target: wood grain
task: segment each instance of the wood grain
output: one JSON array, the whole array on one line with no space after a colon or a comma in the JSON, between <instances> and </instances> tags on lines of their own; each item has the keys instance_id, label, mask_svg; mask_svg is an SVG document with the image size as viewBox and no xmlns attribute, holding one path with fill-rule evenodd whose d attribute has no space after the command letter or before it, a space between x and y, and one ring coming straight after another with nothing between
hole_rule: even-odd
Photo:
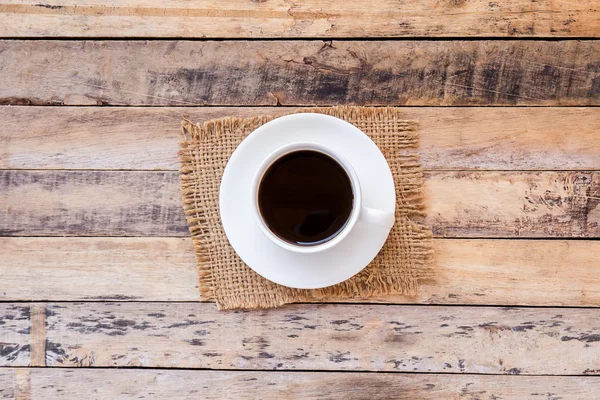
<instances>
[{"instance_id":1,"label":"wood grain","mask_svg":"<svg viewBox=\"0 0 600 400\"><path fill-rule=\"evenodd\" d=\"M30 366L42 367L46 365L45 361L46 329L46 303L35 303L30 306L30 332L29 330L30 338Z\"/></svg>"},{"instance_id":2,"label":"wood grain","mask_svg":"<svg viewBox=\"0 0 600 400\"><path fill-rule=\"evenodd\" d=\"M189 236L179 195L178 173L172 172L156 172L54 171L37 172L31 171L0 171L0 191L5 195L0 198L0 209L7 211L0 214L0 233L4 235L37 236L78 235L125 236Z\"/></svg>"},{"instance_id":3,"label":"wood grain","mask_svg":"<svg viewBox=\"0 0 600 400\"><path fill-rule=\"evenodd\" d=\"M31 400L31 388L30 369L24 368L19 368L14 371L14 400Z\"/></svg>"},{"instance_id":4,"label":"wood grain","mask_svg":"<svg viewBox=\"0 0 600 400\"><path fill-rule=\"evenodd\" d=\"M108 169L141 170L178 170L178 150L180 117L183 113L196 122L230 115L244 117L263 114L277 115L293 112L296 108L276 107L251 108L247 107L163 108L111 107L0 107L0 118L4 123L0 129L0 169ZM600 170L600 114L596 108L476 108L403 107L401 111L404 118L418 121L420 136L419 154L423 168L431 170L482 170L486 169L507 170Z\"/></svg>"},{"instance_id":5,"label":"wood grain","mask_svg":"<svg viewBox=\"0 0 600 400\"><path fill-rule=\"evenodd\" d=\"M0 274L2 285L0 300L79 300L94 301L99 300L140 301L199 301L198 278L195 258L190 238L102 238L94 237L74 238L24 237L16 238L2 237L0 241Z\"/></svg>"},{"instance_id":6,"label":"wood grain","mask_svg":"<svg viewBox=\"0 0 600 400\"><path fill-rule=\"evenodd\" d=\"M285 0L255 1L232 0L224 3L199 0L191 4L183 0L171 1L153 0L141 2L133 0L113 0L108 4L97 1L54 0L48 4L33 0L4 0L0 6L0 36L17 37L160 37L213 38L366 37L522 36L527 37L598 37L600 29L597 5L593 0L582 1L564 0L558 3L548 0L532 2L517 0L490 2L485 0L420 2L379 0L370 1L368 6L358 0L335 3L319 0L310 0L291 3Z\"/></svg>"},{"instance_id":7,"label":"wood grain","mask_svg":"<svg viewBox=\"0 0 600 400\"><path fill-rule=\"evenodd\" d=\"M15 396L16 376L16 369L8 368L0 368L0 398L7 399L13 399L18 398Z\"/></svg>"},{"instance_id":8,"label":"wood grain","mask_svg":"<svg viewBox=\"0 0 600 400\"><path fill-rule=\"evenodd\" d=\"M515 308L366 305L298 305L256 312L221 312L211 303L63 303L47 305L47 365L52 366L219 368L224 369L280 369L466 373L558 375L600 374L600 309Z\"/></svg>"},{"instance_id":9,"label":"wood grain","mask_svg":"<svg viewBox=\"0 0 600 400\"><path fill-rule=\"evenodd\" d=\"M24 300L75 301L79 300L158 301L199 301L196 266L190 239L168 238L40 238L0 238L0 275L3 282L0 300L7 301ZM435 278L421 282L419 295L415 297L400 296L347 300L390 303L567 306L600 306L600 276L597 271L600 241L558 240L519 240L435 239L434 243L435 259Z\"/></svg>"},{"instance_id":10,"label":"wood grain","mask_svg":"<svg viewBox=\"0 0 600 400\"><path fill-rule=\"evenodd\" d=\"M123 171L40 171L6 170L0 172L0 209L7 211L0 214L0 233L4 236L161 236L188 237L188 230L179 197L179 180L177 172ZM600 175L596 172L447 172L427 172L425 186L428 215L426 222L438 237L600 237Z\"/></svg>"},{"instance_id":11,"label":"wood grain","mask_svg":"<svg viewBox=\"0 0 600 400\"><path fill-rule=\"evenodd\" d=\"M428 211L427 223L438 237L597 237L600 232L600 174L596 172L532 172L528 173L502 172L428 172L425 186Z\"/></svg>"},{"instance_id":12,"label":"wood grain","mask_svg":"<svg viewBox=\"0 0 600 400\"><path fill-rule=\"evenodd\" d=\"M0 367L9 366L28 366L30 362L30 305L19 303L12 304L4 303L0 303ZM3 285L0 290L4 289Z\"/></svg>"},{"instance_id":13,"label":"wood grain","mask_svg":"<svg viewBox=\"0 0 600 400\"><path fill-rule=\"evenodd\" d=\"M328 105L351 104L364 105L561 105L600 105L600 42L592 41L266 41L0 41L0 104L63 105Z\"/></svg>"},{"instance_id":14,"label":"wood grain","mask_svg":"<svg viewBox=\"0 0 600 400\"><path fill-rule=\"evenodd\" d=\"M528 399L550 399L577 400L594 398L600 387L600 381L597 377L489 376L425 374L359 373L268 372L208 371L122 369L37 369L25 370L30 373L31 397L37 399L128 399L135 398L224 399L224 394L235 399L300 399L386 400L392 398L400 400L436 400L443 399L464 400L487 399L519 400ZM14 374L22 370L7 368L0 370L0 396L12 399Z\"/></svg>"}]
</instances>

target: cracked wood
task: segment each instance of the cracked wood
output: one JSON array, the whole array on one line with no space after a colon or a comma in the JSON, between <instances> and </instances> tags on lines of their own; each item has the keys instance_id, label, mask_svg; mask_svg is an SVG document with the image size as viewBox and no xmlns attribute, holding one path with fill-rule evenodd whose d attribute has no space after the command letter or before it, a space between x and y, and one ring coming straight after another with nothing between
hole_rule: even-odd
<instances>
[{"instance_id":1,"label":"cracked wood","mask_svg":"<svg viewBox=\"0 0 600 400\"><path fill-rule=\"evenodd\" d=\"M278 369L470 373L528 375L576 375L600 373L600 309L593 309L461 307L370 305L297 305L262 311L219 312L212 303L63 303L47 305L47 328L46 358L48 366L217 368L222 369Z\"/></svg>"},{"instance_id":2,"label":"cracked wood","mask_svg":"<svg viewBox=\"0 0 600 400\"><path fill-rule=\"evenodd\" d=\"M6 107L0 107L0 120L5 122L0 131L0 169L113 169L136 170L178 170L179 164L177 157L181 114L186 114L191 120L200 121L231 115L243 117L264 114L276 115L293 112L295 108L275 107L250 108L242 107L171 108L95 107ZM423 168L431 170L470 169L529 170L600 170L600 114L596 108L443 108L437 107L417 108L405 107L400 109L404 118L419 121L419 155Z\"/></svg>"},{"instance_id":3,"label":"cracked wood","mask_svg":"<svg viewBox=\"0 0 600 400\"><path fill-rule=\"evenodd\" d=\"M305 0L299 3L286 0L232 0L225 2L198 0L191 4L183 0L149 0L142 3L131 0L113 0L107 5L94 1L54 0L49 3L41 3L37 0L3 0L0 6L0 36L18 37L139 37L231 38L340 37L436 37L459 36L482 37L496 36L513 37L599 37L600 25L598 4L592 0L533 1L521 0L490 1L486 0L443 0L424 2L373 0L366 5L359 0L349 0L341 3L322 0Z\"/></svg>"},{"instance_id":4,"label":"cracked wood","mask_svg":"<svg viewBox=\"0 0 600 400\"><path fill-rule=\"evenodd\" d=\"M568 106L600 105L600 42L593 41L248 41L16 41L0 41L0 104L71 105L164 105L177 106L208 105L334 105L346 104L367 105L521 105Z\"/></svg>"},{"instance_id":5,"label":"cracked wood","mask_svg":"<svg viewBox=\"0 0 600 400\"><path fill-rule=\"evenodd\" d=\"M177 172L125 171L32 171L6 170L0 172L0 209L7 211L0 214L0 233L5 236L162 236L185 237L189 235L179 195L179 178ZM600 174L596 172L498 172L438 171L425 173L425 194L428 216L425 221L437 237L600 237Z\"/></svg>"}]
</instances>

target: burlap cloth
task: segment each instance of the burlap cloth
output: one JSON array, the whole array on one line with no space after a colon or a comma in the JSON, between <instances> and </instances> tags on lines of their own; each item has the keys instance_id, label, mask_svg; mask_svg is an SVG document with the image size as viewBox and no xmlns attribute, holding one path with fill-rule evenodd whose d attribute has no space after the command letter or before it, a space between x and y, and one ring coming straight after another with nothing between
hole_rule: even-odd
<instances>
[{"instance_id":1,"label":"burlap cloth","mask_svg":"<svg viewBox=\"0 0 600 400\"><path fill-rule=\"evenodd\" d=\"M184 140L180 145L180 174L183 203L193 242L199 270L199 288L203 300L215 300L220 309L251 308L267 308L295 302L342 299L404 294L414 296L417 292L419 280L430 276L432 259L432 232L421 223L424 213L422 197L423 176L416 152L418 145L417 122L402 120L399 111L393 108L334 107L330 108L311 108L298 111L327 114L346 120L365 132L378 146L388 161L395 181L397 198L396 221L384 246L377 256L363 271L346 281L328 288L311 290L293 289L273 283L255 273L242 261L228 242L220 220L218 199L221 179L229 157L246 136L258 127L274 118L266 115L249 118L227 117L206 122L202 125L192 123L185 118L182 123Z\"/></svg>"}]
</instances>

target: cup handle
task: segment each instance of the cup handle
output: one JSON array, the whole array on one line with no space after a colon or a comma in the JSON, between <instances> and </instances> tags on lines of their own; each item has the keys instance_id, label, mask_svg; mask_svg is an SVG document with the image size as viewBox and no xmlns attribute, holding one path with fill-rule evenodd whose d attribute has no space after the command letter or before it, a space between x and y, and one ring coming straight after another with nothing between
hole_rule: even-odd
<instances>
[{"instance_id":1,"label":"cup handle","mask_svg":"<svg viewBox=\"0 0 600 400\"><path fill-rule=\"evenodd\" d=\"M366 207L362 207L360 215L359 220L367 224L375 225L383 227L389 229L394 225L395 217L393 213L388 212Z\"/></svg>"}]
</instances>

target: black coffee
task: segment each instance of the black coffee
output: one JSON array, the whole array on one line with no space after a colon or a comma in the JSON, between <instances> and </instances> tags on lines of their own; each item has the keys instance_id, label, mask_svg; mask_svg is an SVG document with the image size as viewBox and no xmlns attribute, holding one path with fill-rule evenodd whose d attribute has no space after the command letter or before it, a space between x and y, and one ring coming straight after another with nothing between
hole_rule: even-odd
<instances>
[{"instance_id":1,"label":"black coffee","mask_svg":"<svg viewBox=\"0 0 600 400\"><path fill-rule=\"evenodd\" d=\"M353 193L351 181L342 166L335 160L329 156L316 151L303 150L286 154L271 165L264 175L259 187L258 196L259 209L265 223L276 236L290 243L306 246L323 243L333 238L343 229L349 218L353 207Z\"/></svg>"}]
</instances>

